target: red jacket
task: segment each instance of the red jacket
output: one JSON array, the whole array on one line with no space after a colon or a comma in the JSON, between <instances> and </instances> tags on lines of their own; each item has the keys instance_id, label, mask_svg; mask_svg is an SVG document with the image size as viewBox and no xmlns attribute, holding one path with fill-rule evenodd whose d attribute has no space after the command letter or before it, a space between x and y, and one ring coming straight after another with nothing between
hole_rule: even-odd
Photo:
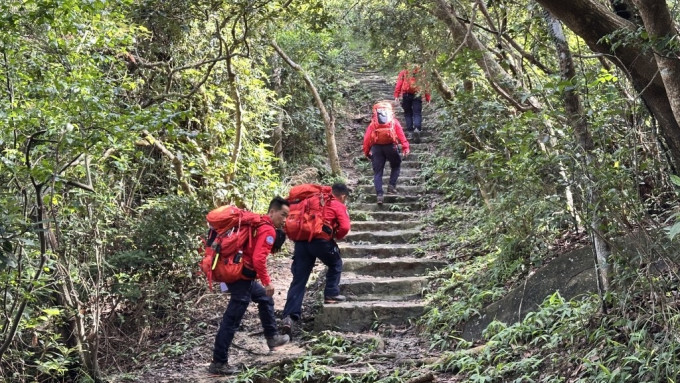
<instances>
[{"instance_id":1,"label":"red jacket","mask_svg":"<svg viewBox=\"0 0 680 383\"><path fill-rule=\"evenodd\" d=\"M269 285L271 281L267 271L266 263L267 257L271 252L276 236L276 232L271 219L268 215L263 215L262 218L266 223L258 227L250 240L250 244L246 246L243 252L244 266L245 266L255 271L263 286Z\"/></svg>"},{"instance_id":2,"label":"red jacket","mask_svg":"<svg viewBox=\"0 0 680 383\"><path fill-rule=\"evenodd\" d=\"M330 225L334 232L333 238L340 240L346 236L350 230L350 220L346 206L340 201L334 198L333 198L325 210L324 218L324 222L326 222ZM316 237L318 238L327 239L331 239L330 236L325 234Z\"/></svg>"},{"instance_id":3,"label":"red jacket","mask_svg":"<svg viewBox=\"0 0 680 383\"><path fill-rule=\"evenodd\" d=\"M373 130L376 124L375 122L371 122L368 126L365 133L363 143L363 152L366 157L369 157L370 150L374 143L372 141L373 134ZM404 153L408 153L410 151L410 147L409 143L404 134L403 129L399 122L395 117L394 122L395 124L394 129L398 139L402 145L402 149Z\"/></svg>"},{"instance_id":4,"label":"red jacket","mask_svg":"<svg viewBox=\"0 0 680 383\"><path fill-rule=\"evenodd\" d=\"M421 78L425 76L423 72L417 71L413 71L413 76L409 70L402 70L398 75L397 82L395 87L394 96L395 99L401 97L405 93L414 94L421 93L422 89L418 86L417 82L418 78ZM425 100L430 103L431 97L430 92L426 88L424 91Z\"/></svg>"}]
</instances>

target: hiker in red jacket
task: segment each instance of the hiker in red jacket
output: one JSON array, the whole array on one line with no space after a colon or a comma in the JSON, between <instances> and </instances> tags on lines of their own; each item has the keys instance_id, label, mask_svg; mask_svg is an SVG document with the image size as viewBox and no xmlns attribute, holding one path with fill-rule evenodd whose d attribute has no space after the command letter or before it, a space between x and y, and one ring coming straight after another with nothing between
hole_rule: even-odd
<instances>
[{"instance_id":1,"label":"hiker in red jacket","mask_svg":"<svg viewBox=\"0 0 680 383\"><path fill-rule=\"evenodd\" d=\"M394 116L391 103L383 101L376 103L373 107L372 121L368 126L365 133L363 143L363 152L365 156L371 160L374 174L374 182L377 198L377 202L380 206L384 200L383 183L382 179L386 162L390 162L390 175L388 189L388 194L397 195L397 190L396 185L400 173L400 169L402 158L400 154L398 146L400 143L404 158L410 153L410 145L404 134L402 127L398 120Z\"/></svg>"},{"instance_id":2,"label":"hiker in red jacket","mask_svg":"<svg viewBox=\"0 0 680 383\"><path fill-rule=\"evenodd\" d=\"M324 292L324 303L330 304L345 301L346 297L340 294L339 284L342 271L342 261L339 249L335 241L343 239L350 230L350 219L345 204L350 192L349 188L345 184L337 183L332 186L332 197L324 212L324 230L310 241L295 241L293 260L291 267L293 278L287 294L287 300L283 312L283 319L280 327L282 333L290 334L293 322L301 319L303 300L308 280L317 258L327 266L326 281Z\"/></svg>"},{"instance_id":3,"label":"hiker in red jacket","mask_svg":"<svg viewBox=\"0 0 680 383\"><path fill-rule=\"evenodd\" d=\"M422 130L422 96L425 95L425 100L429 103L431 99L427 84L425 71L418 65L414 65L409 68L402 70L397 77L397 81L394 92L394 98L397 103L401 96L401 105L404 111L404 115L406 122L406 129L410 138L412 134L416 143L420 143L420 134Z\"/></svg>"},{"instance_id":4,"label":"hiker in red jacket","mask_svg":"<svg viewBox=\"0 0 680 383\"><path fill-rule=\"evenodd\" d=\"M258 227L250 240L253 246L246 246L243 251L243 275L253 279L241 280L227 285L231 295L215 339L212 362L207 370L211 373L221 375L228 375L240 372L236 367L228 365L228 351L238 328L251 300L257 303L260 319L268 347L272 350L290 341L289 335L279 335L274 312L274 302L272 297L275 290L271 282L266 265L266 260L277 240L277 233L275 229L283 227L289 211L289 202L280 197L275 197L270 203L267 215L261 217L266 223ZM254 280L258 278L261 284Z\"/></svg>"}]
</instances>

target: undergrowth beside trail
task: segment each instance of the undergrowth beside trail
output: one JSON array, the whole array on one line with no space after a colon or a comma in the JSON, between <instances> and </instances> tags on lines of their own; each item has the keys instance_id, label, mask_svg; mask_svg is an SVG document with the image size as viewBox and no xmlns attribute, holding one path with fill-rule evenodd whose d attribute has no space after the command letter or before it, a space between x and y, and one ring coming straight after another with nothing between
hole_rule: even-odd
<instances>
[{"instance_id":1,"label":"undergrowth beside trail","mask_svg":"<svg viewBox=\"0 0 680 383\"><path fill-rule=\"evenodd\" d=\"M447 267L435 273L427 295L429 311L417 321L433 349L445 351L444 355L432 368L458 382L676 382L678 378L680 349L680 321L678 262L672 243L661 229L670 213L655 211L655 206L674 203L669 197L673 191L661 190L655 199L640 200L633 180L641 178L640 170L661 169L652 156L633 158L639 154L622 147L610 152L606 161L614 166L588 170L600 190L605 190L600 209L607 212L606 226L599 228L609 241L637 231L656 246L652 249L633 243L626 256L615 251L611 258L613 273L608 293L566 300L557 293L546 298L542 305L517 324L490 323L481 340L473 344L461 338L464 323L480 314L484 307L497 301L543 266L561 254L588 244L590 238L584 230L590 219L586 191L559 177L559 168L569 168L577 178L589 173L580 167L578 156L546 156L539 145L541 120L539 115L505 116L462 96L439 111L437 151L442 154L433 158L423 167L429 190L440 194L433 212L426 219L431 230L427 235L429 251L440 251L449 262ZM554 153L574 153L567 135L553 143ZM568 187L573 194L578 214L570 209L564 194ZM636 169L618 166L635 160L645 164ZM664 178L663 173L650 176Z\"/></svg>"},{"instance_id":2,"label":"undergrowth beside trail","mask_svg":"<svg viewBox=\"0 0 680 383\"><path fill-rule=\"evenodd\" d=\"M546 299L538 311L530 314L520 323L510 326L495 321L485 331L485 345L472 350L463 345L458 350L447 352L436 368L443 372L455 372L461 381L478 382L621 382L676 382L680 366L677 358L680 348L677 337L680 312L677 305L658 311L654 301L638 302L644 306L617 307L605 315L601 314L599 297L593 296L580 300L567 301L556 293ZM621 295L607 297L612 300L622 300Z\"/></svg>"}]
</instances>

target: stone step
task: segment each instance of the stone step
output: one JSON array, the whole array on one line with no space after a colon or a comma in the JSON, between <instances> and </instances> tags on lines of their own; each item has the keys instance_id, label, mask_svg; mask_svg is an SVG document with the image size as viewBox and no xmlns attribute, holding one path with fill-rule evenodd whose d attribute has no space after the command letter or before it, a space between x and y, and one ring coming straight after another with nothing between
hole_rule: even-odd
<instances>
[{"instance_id":1,"label":"stone step","mask_svg":"<svg viewBox=\"0 0 680 383\"><path fill-rule=\"evenodd\" d=\"M334 329L342 331L357 332L369 330L376 324L401 325L405 325L409 324L409 320L421 316L425 308L425 304L423 300L398 302L392 301L352 301L333 304L324 304L315 317L314 324L315 331L321 331L330 329Z\"/></svg>"},{"instance_id":2,"label":"stone step","mask_svg":"<svg viewBox=\"0 0 680 383\"><path fill-rule=\"evenodd\" d=\"M421 221L414 220L384 221L373 220L371 221L360 221L351 223L351 229L358 231L370 231L389 230L394 229L398 230L411 229L415 229L421 227L422 225Z\"/></svg>"},{"instance_id":3,"label":"stone step","mask_svg":"<svg viewBox=\"0 0 680 383\"><path fill-rule=\"evenodd\" d=\"M401 166L400 167L401 170L410 169L416 169L420 170L423 166L423 163L419 161L410 161L408 162L402 162Z\"/></svg>"},{"instance_id":4,"label":"stone step","mask_svg":"<svg viewBox=\"0 0 680 383\"><path fill-rule=\"evenodd\" d=\"M339 245L340 251L343 259L356 258L365 258L372 257L381 258L408 257L422 255L423 251L419 244L391 244L387 245L383 244L353 244L345 242L341 242Z\"/></svg>"},{"instance_id":5,"label":"stone step","mask_svg":"<svg viewBox=\"0 0 680 383\"><path fill-rule=\"evenodd\" d=\"M367 221L402 221L413 220L419 218L419 212L408 212L386 211L367 211L355 210L352 208L350 208L350 217L352 222Z\"/></svg>"},{"instance_id":6,"label":"stone step","mask_svg":"<svg viewBox=\"0 0 680 383\"><path fill-rule=\"evenodd\" d=\"M425 192L424 186L418 185L399 185L399 181L397 184L398 197L402 197L404 203L408 200L404 198L406 197L414 197ZM365 194L371 195L375 195L375 189L373 185L362 185L354 188L354 190ZM383 188L384 188L386 193L387 185L388 184L384 184ZM386 194L385 197L391 196Z\"/></svg>"},{"instance_id":7,"label":"stone step","mask_svg":"<svg viewBox=\"0 0 680 383\"><path fill-rule=\"evenodd\" d=\"M372 86L371 90L375 90L380 87L392 88L390 87L385 79L378 76L369 76L359 79L359 83L364 84L369 84Z\"/></svg>"},{"instance_id":8,"label":"stone step","mask_svg":"<svg viewBox=\"0 0 680 383\"><path fill-rule=\"evenodd\" d=\"M420 203L422 197L414 195L383 195L384 201L385 204L408 203ZM357 203L363 202L364 203L377 203L377 196L374 194L364 194L357 198ZM384 187L384 191L386 192L386 187ZM371 193L375 193L374 191Z\"/></svg>"},{"instance_id":9,"label":"stone step","mask_svg":"<svg viewBox=\"0 0 680 383\"><path fill-rule=\"evenodd\" d=\"M404 186L418 186L425 183L424 182L420 177L422 173L421 169L417 168L401 168L400 175L397 180L397 187ZM373 185L373 171L370 169L365 169L361 172L362 178L362 182L357 186L369 186ZM389 167L386 167L383 172L383 183L385 189L389 183L390 170ZM419 178L422 180L414 185L408 185L401 180L405 179L416 179Z\"/></svg>"},{"instance_id":10,"label":"stone step","mask_svg":"<svg viewBox=\"0 0 680 383\"><path fill-rule=\"evenodd\" d=\"M444 267L446 262L432 259L414 258L406 257L374 258L347 258L343 259L343 279L345 276L344 272L377 277L396 277L419 276L425 275L428 271Z\"/></svg>"},{"instance_id":11,"label":"stone step","mask_svg":"<svg viewBox=\"0 0 680 383\"><path fill-rule=\"evenodd\" d=\"M400 173L400 177L398 178L405 177L416 177L420 176L421 172L421 168L412 167L414 168L401 168ZM372 179L373 175L371 168L364 173L366 177ZM389 176L389 170L390 172L389 165L384 171L384 176ZM387 184L386 182L385 185Z\"/></svg>"},{"instance_id":12,"label":"stone step","mask_svg":"<svg viewBox=\"0 0 680 383\"><path fill-rule=\"evenodd\" d=\"M385 244L390 243L409 243L416 240L420 237L421 230L415 229L408 229L406 230L376 231L352 231L345 237L346 241L377 243Z\"/></svg>"},{"instance_id":13,"label":"stone step","mask_svg":"<svg viewBox=\"0 0 680 383\"><path fill-rule=\"evenodd\" d=\"M354 277L349 273L346 274L343 269L343 275L340 284L340 292L351 300L372 300L384 296L388 296L393 299L396 297L403 297L399 300L413 299L422 296L422 291L427 285L427 278L420 276L398 277ZM369 296L374 299L367 298Z\"/></svg>"},{"instance_id":14,"label":"stone step","mask_svg":"<svg viewBox=\"0 0 680 383\"><path fill-rule=\"evenodd\" d=\"M425 151L421 154L417 153L412 153L407 156L408 157L402 159L402 164L411 163L420 163L424 162L428 160L430 156L426 155Z\"/></svg>"},{"instance_id":15,"label":"stone step","mask_svg":"<svg viewBox=\"0 0 680 383\"><path fill-rule=\"evenodd\" d=\"M414 186L419 185L423 183L422 177L414 176L404 177L400 175L397 185L400 187L400 185L409 186ZM373 177L364 177L359 180L360 184L356 186L361 186L368 185L373 186ZM383 185L389 185L389 176L383 176Z\"/></svg>"},{"instance_id":16,"label":"stone step","mask_svg":"<svg viewBox=\"0 0 680 383\"><path fill-rule=\"evenodd\" d=\"M420 202L386 202L380 206L376 203L354 203L349 207L350 211L385 211L408 212L420 211L424 209L424 204Z\"/></svg>"}]
</instances>

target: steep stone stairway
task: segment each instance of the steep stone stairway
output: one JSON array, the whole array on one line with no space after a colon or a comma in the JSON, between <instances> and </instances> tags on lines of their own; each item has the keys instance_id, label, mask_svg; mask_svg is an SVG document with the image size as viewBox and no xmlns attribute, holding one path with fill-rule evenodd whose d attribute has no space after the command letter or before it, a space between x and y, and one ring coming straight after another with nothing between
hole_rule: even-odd
<instances>
[{"instance_id":1,"label":"steep stone stairway","mask_svg":"<svg viewBox=\"0 0 680 383\"><path fill-rule=\"evenodd\" d=\"M444 264L440 261L428 258L419 240L423 228L420 220L425 212L427 199L420 177L421 160L428 155L430 136L425 130L420 144L410 141L412 154L402 162L400 175L397 186L398 195L385 195L384 205L377 205L370 162L354 162L361 173L353 192L352 199L348 207L352 223L352 229L345 241L339 244L344 262L340 294L347 295L348 301L338 304L325 304L315 316L315 329L335 329L345 331L363 331L381 324L394 325L403 325L422 314L425 306L422 295L427 285L427 272ZM361 87L370 92L373 100L360 111L365 115L364 122L370 119L370 109L373 102L392 98L393 87L381 75L357 72ZM384 187L387 191L390 167L387 163L384 174ZM395 105L395 111L403 125L404 119L400 107ZM357 144L356 158L362 157L361 144ZM367 123L362 126L361 133L365 130Z\"/></svg>"}]
</instances>

